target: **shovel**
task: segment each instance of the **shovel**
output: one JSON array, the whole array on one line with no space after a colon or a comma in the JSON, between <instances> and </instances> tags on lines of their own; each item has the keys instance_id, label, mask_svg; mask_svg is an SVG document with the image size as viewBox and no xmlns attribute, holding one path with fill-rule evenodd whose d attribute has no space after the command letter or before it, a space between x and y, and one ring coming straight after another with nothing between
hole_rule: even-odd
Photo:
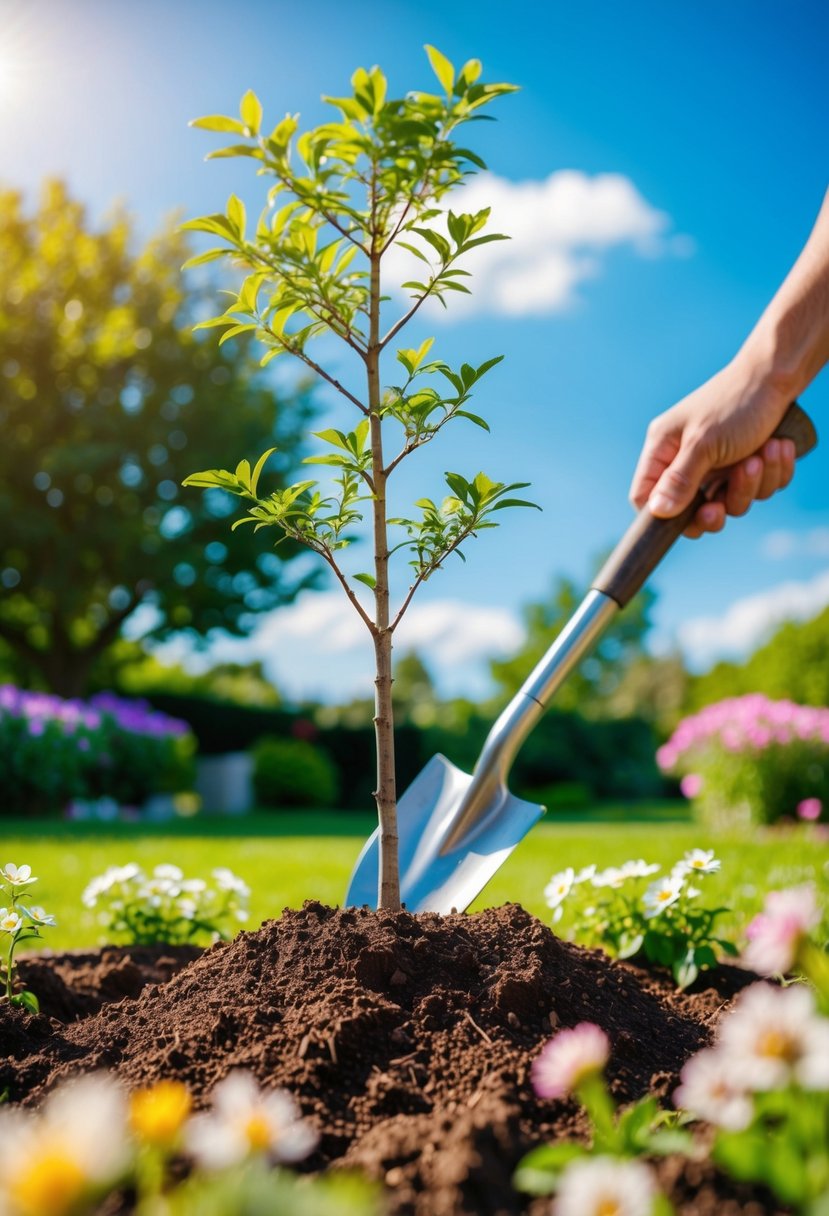
<instances>
[{"instance_id":1,"label":"shovel","mask_svg":"<svg viewBox=\"0 0 829 1216\"><path fill-rule=\"evenodd\" d=\"M619 612L628 604L700 508L722 488L725 478L719 472L681 515L670 519L655 519L646 507L641 510L597 576L581 605L492 727L471 777L441 755L434 756L398 801L398 818L401 900L410 912L432 911L442 914L466 909L541 816L546 808L513 796L507 788L508 773L521 746L546 709L553 695ZM346 905L376 907L379 864L379 829L368 839L355 865L346 897ZM816 431L805 412L793 402L773 436L793 439L799 458L816 446Z\"/></svg>"}]
</instances>

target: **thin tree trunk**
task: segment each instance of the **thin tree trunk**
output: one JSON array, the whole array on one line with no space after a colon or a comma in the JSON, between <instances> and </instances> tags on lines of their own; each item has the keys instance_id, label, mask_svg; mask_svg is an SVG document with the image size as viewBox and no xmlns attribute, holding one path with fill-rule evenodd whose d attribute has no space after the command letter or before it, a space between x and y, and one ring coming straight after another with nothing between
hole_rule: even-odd
<instances>
[{"instance_id":1,"label":"thin tree trunk","mask_svg":"<svg viewBox=\"0 0 829 1216\"><path fill-rule=\"evenodd\" d=\"M373 488L373 519L375 570L375 629L373 633L376 663L374 720L377 757L377 786L375 792L380 830L378 893L378 908L396 910L400 907L397 815L392 696L392 634L389 627L389 602L386 476L383 463L382 424L379 412L381 397L379 374L380 256L373 248L371 259L370 322L366 364L367 368Z\"/></svg>"}]
</instances>

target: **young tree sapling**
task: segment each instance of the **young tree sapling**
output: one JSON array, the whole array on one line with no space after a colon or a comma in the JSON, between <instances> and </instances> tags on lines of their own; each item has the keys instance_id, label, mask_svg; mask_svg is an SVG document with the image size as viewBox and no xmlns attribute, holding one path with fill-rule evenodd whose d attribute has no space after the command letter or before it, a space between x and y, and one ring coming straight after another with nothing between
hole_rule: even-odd
<instances>
[{"instance_id":1,"label":"young tree sapling","mask_svg":"<svg viewBox=\"0 0 829 1216\"><path fill-rule=\"evenodd\" d=\"M478 246L506 237L485 231L490 209L461 215L441 206L449 192L485 164L477 154L455 142L458 130L495 99L514 90L513 85L480 83L481 63L471 59L458 72L438 50L425 48L441 90L387 98L387 81L378 67L353 73L351 96L326 98L340 117L298 135L298 115L288 115L268 134L262 134L262 105L252 91L243 96L239 119L209 115L191 125L236 136L239 142L210 154L214 157L248 156L258 162L258 173L274 178L265 208L252 233L247 230L244 204L233 194L224 213L193 219L184 227L218 236L223 244L190 260L189 266L228 256L248 273L224 313L201 324L224 328L221 343L251 331L267 348L263 362L291 353L332 386L359 416L353 430L325 429L315 434L327 448L305 461L337 470L330 488L308 479L266 495L259 492L260 475L273 448L252 465L243 459L234 470L211 470L190 475L184 485L224 489L246 501L248 513L233 525L273 526L320 555L329 566L372 637L375 654L376 799L380 826L379 908L399 908L399 889L392 696L392 638L416 590L470 537L495 524L493 513L507 506L534 506L511 495L527 483L503 484L480 473L469 480L457 472L445 474L449 493L441 502L420 498L411 517L389 518L387 482L402 460L432 440L447 423L462 418L488 431L487 422L465 408L474 386L502 356L456 369L429 357L432 337L415 349L395 347L398 335L430 297L445 305L449 292L469 293L458 260ZM400 284L411 302L384 330L380 314L392 307L382 277L384 259L399 246L424 266L419 277ZM352 389L311 353L314 339L333 335L347 348L359 371L361 388ZM340 559L365 513L371 519L373 570L349 576ZM399 605L390 604L389 559L400 550L407 552L414 575ZM394 348L398 382L384 387L380 364ZM371 610L359 599L353 580L374 593ZM390 430L400 439L395 456L386 454Z\"/></svg>"}]
</instances>

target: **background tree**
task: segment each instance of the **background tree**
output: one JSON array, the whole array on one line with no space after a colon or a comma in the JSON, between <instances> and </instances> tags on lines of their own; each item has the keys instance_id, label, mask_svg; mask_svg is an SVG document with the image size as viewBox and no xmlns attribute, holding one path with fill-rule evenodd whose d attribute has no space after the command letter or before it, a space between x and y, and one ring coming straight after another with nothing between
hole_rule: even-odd
<instances>
[{"instance_id":1,"label":"background tree","mask_svg":"<svg viewBox=\"0 0 829 1216\"><path fill-rule=\"evenodd\" d=\"M64 695L83 694L93 665L139 606L149 604L156 610L150 635L159 638L182 629L201 636L216 628L243 634L256 612L277 606L296 590L283 565L298 549L289 540L276 556L245 534L226 547L219 522L234 505L221 489L180 504L180 482L191 468L223 451L258 445L267 431L280 446L272 467L280 484L295 460L297 437L308 417L306 396L282 404L236 342L221 347L191 336L197 301L182 288L180 266L189 253L184 239L169 228L134 254L132 226L125 214L116 215L95 232L61 183L45 186L39 209L29 216L16 192L0 193L0 586L0 638L14 655L16 673Z\"/></svg>"},{"instance_id":2,"label":"background tree","mask_svg":"<svg viewBox=\"0 0 829 1216\"><path fill-rule=\"evenodd\" d=\"M774 699L790 699L799 703L817 706L829 706L829 607L810 620L803 622L786 622L777 629L772 637L743 662L719 662L707 673L691 678L684 707L686 711L694 711L709 703L751 692L761 692Z\"/></svg>"},{"instance_id":3,"label":"background tree","mask_svg":"<svg viewBox=\"0 0 829 1216\"><path fill-rule=\"evenodd\" d=\"M556 708L563 710L577 710L588 717L612 716L611 702L632 664L644 655L643 643L650 625L649 614L655 597L653 592L645 587L606 630L591 654L568 679L556 695ZM526 629L526 638L520 650L510 658L493 660L490 665L492 676L504 696L513 696L581 603L585 591L568 578L560 577L555 581L549 599L526 605L523 611Z\"/></svg>"}]
</instances>

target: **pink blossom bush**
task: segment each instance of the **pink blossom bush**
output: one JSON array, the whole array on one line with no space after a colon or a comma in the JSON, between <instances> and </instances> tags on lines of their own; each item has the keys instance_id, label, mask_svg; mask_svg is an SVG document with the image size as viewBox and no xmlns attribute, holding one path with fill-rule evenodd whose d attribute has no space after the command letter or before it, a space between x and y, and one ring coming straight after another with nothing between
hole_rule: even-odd
<instances>
[{"instance_id":1,"label":"pink blossom bush","mask_svg":"<svg viewBox=\"0 0 829 1216\"><path fill-rule=\"evenodd\" d=\"M823 805L829 805L829 709L771 700L761 693L721 700L682 720L668 741L657 751L657 761L662 771L680 776L682 792L693 801L703 820L712 826L774 822L781 819L815 821L821 817Z\"/></svg>"}]
</instances>

